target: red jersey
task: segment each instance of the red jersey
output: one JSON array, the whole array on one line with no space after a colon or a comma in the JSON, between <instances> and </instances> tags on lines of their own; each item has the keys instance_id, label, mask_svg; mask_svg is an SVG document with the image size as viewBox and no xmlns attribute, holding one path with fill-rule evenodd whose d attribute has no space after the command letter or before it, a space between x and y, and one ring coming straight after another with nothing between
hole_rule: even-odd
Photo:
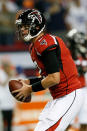
<instances>
[{"instance_id":1,"label":"red jersey","mask_svg":"<svg viewBox=\"0 0 87 131\"><path fill-rule=\"evenodd\" d=\"M56 44L57 46L58 44L58 59L60 67L59 72L60 70L60 80L59 84L56 85L49 88L51 94L53 98L53 99L61 97L68 94L77 89L81 88L80 81L78 79L78 75L77 71L76 66L72 58L68 49L62 39L49 34L48 34L41 36L35 43L31 45L31 49L30 47L29 49L31 56L32 59L34 63L37 63L37 65L39 68L41 72L41 76L45 76L49 75L47 74L44 66L43 63L40 58L44 50L45 51L48 47L50 51L50 47ZM51 50L54 49L53 47Z\"/></svg>"}]
</instances>

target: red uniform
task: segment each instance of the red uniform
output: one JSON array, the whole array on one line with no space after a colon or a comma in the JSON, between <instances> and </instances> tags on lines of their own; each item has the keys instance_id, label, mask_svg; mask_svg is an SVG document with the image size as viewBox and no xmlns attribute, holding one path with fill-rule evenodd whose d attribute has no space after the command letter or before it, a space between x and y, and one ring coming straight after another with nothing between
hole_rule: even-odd
<instances>
[{"instance_id":1,"label":"red uniform","mask_svg":"<svg viewBox=\"0 0 87 131\"><path fill-rule=\"evenodd\" d=\"M44 66L43 63L40 58L42 54L46 49L51 50L55 49L56 48L52 45L58 45L58 59L59 63L60 79L60 83L56 85L49 88L50 92L54 99L57 98L61 97L70 93L76 89L77 89L81 88L80 81L78 79L78 75L76 67L74 62L67 47L65 45L61 38L57 37L47 34L42 36L33 44L31 44L31 47L29 49L33 62L37 63L37 65L41 71L41 76L45 76L49 75L47 74ZM50 48L51 47L53 48Z\"/></svg>"}]
</instances>

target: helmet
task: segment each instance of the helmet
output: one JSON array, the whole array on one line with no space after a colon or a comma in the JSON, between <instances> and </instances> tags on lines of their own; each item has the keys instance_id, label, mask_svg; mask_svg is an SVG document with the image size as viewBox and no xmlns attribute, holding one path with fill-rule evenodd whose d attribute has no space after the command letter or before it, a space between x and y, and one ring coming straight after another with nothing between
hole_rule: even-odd
<instances>
[{"instance_id":1,"label":"helmet","mask_svg":"<svg viewBox=\"0 0 87 131\"><path fill-rule=\"evenodd\" d=\"M71 30L67 33L66 37L69 43L69 47L71 51L71 53L73 53L72 57L73 56L75 58L79 56L81 56L85 58L86 56L87 58L86 54L87 56L87 46L86 48L87 44L87 39L85 34L76 30L77 29L73 29Z\"/></svg>"},{"instance_id":2,"label":"helmet","mask_svg":"<svg viewBox=\"0 0 87 131\"><path fill-rule=\"evenodd\" d=\"M37 36L44 30L45 26L45 19L41 12L37 11L39 10L33 9L27 9L29 10L25 10L20 14L19 14L18 18L17 18L15 23L17 27L19 34L20 37L21 35L21 27L23 26L27 26L28 28L28 33L25 37L24 35L24 41L28 42L29 41L33 38Z\"/></svg>"},{"instance_id":3,"label":"helmet","mask_svg":"<svg viewBox=\"0 0 87 131\"><path fill-rule=\"evenodd\" d=\"M73 40L75 43L80 44L85 44L85 34L76 30L77 29L73 29L71 30L67 33L67 37L69 40Z\"/></svg>"}]
</instances>

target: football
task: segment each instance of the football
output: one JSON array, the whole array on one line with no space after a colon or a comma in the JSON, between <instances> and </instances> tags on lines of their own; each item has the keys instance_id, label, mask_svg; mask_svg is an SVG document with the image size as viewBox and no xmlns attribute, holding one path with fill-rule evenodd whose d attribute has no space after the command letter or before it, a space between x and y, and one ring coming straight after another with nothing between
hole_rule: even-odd
<instances>
[{"instance_id":1,"label":"football","mask_svg":"<svg viewBox=\"0 0 87 131\"><path fill-rule=\"evenodd\" d=\"M13 97L14 97L18 94L16 93L12 94L12 91L18 90L18 89L22 88L22 83L20 81L14 80L10 80L9 83L9 89ZM29 95L25 100L24 102L30 102L31 100L31 95ZM22 99L20 99L21 103L22 101ZM20 100L18 100L18 101L19 101Z\"/></svg>"}]
</instances>

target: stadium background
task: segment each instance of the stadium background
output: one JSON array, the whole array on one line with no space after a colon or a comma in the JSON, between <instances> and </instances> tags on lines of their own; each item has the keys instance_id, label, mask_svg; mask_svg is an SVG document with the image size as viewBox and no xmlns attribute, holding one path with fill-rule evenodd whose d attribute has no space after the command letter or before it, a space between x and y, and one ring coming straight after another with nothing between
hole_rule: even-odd
<instances>
[{"instance_id":1,"label":"stadium background","mask_svg":"<svg viewBox=\"0 0 87 131\"><path fill-rule=\"evenodd\" d=\"M20 9L35 8L39 9L44 15L47 20L47 31L59 36L63 38L67 44L65 36L66 34L72 27L68 26L67 19L67 17L69 13L68 9L71 4L73 0L0 0L0 61L2 61L3 57L10 60L13 66L15 67L19 66L22 67L24 73L26 77L33 77L38 75L37 70L31 59L30 55L28 51L28 45L27 45L22 42L17 40L17 37L15 33L15 27L14 23L16 11ZM24 104L26 103L20 103L16 101L16 105L14 109L13 121L12 126L13 124L13 130L11 131L33 131L38 121L38 117L41 111L47 102L51 99L52 99L50 95L48 90L44 91L43 91L36 93L34 93L32 97L32 102L30 103ZM86 0L78 0L81 2L81 5L85 10L87 6L87 4ZM79 14L78 10L77 9L77 14ZM13 16L13 20L12 17L12 15Z\"/></svg>"}]
</instances>

